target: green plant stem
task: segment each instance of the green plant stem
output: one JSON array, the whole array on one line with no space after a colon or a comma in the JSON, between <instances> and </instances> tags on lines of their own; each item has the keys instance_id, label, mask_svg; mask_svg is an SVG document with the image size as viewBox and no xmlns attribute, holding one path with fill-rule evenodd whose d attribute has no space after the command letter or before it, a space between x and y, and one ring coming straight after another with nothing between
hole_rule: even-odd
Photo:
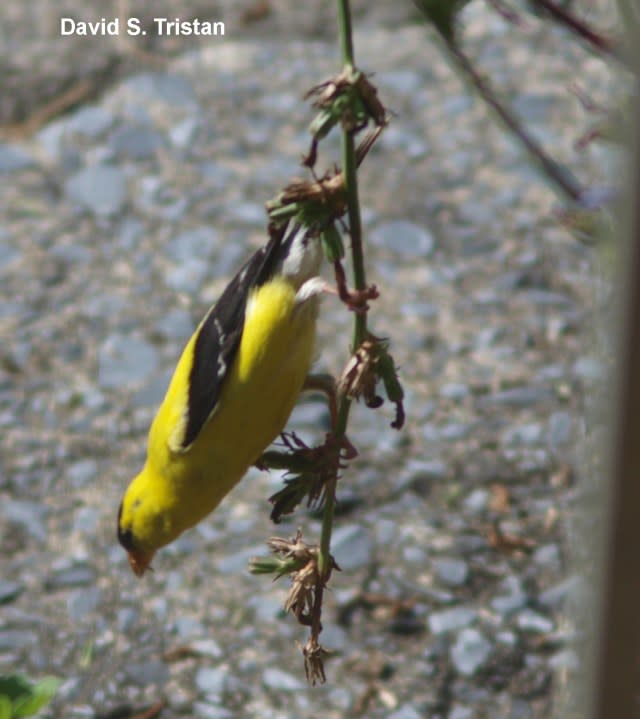
<instances>
[{"instance_id":1,"label":"green plant stem","mask_svg":"<svg viewBox=\"0 0 640 719\"><path fill-rule=\"evenodd\" d=\"M338 0L338 19L342 60L344 66L354 67L354 55L352 37L352 33L351 18L349 0Z\"/></svg>"},{"instance_id":2,"label":"green plant stem","mask_svg":"<svg viewBox=\"0 0 640 719\"><path fill-rule=\"evenodd\" d=\"M357 180L357 163L354 139L352 134L343 130L342 137L342 161L347 195L349 226L353 273L353 283L356 290L364 290L366 286L362 240L362 231ZM364 341L366 334L366 313L355 313L354 320L353 346L354 350Z\"/></svg>"},{"instance_id":3,"label":"green plant stem","mask_svg":"<svg viewBox=\"0 0 640 719\"><path fill-rule=\"evenodd\" d=\"M353 273L353 283L356 290L366 289L366 280L362 242L362 231L357 182L357 159L353 134L343 128L342 133L342 164L347 194L348 214ZM337 467L336 474L327 484L318 561L321 576L326 577L330 569L330 546L333 522L337 476ZM354 57L349 0L338 0L338 18L343 66L354 67ZM338 441L345 436L351 403L347 397L341 397L334 434ZM361 344L366 335L366 313L356 313L354 322L353 345L354 350Z\"/></svg>"},{"instance_id":4,"label":"green plant stem","mask_svg":"<svg viewBox=\"0 0 640 719\"><path fill-rule=\"evenodd\" d=\"M330 570L331 566L330 557L330 546L334 513L337 476L328 481L326 489L326 497L323 512L321 535L320 548L318 558L318 566L321 577L325 578Z\"/></svg>"}]
</instances>

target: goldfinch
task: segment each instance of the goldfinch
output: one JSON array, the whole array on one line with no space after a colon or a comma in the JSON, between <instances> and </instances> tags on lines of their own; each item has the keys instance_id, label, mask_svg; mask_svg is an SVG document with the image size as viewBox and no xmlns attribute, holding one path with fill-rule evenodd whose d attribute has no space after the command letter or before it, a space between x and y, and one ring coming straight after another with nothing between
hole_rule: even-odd
<instances>
[{"instance_id":1,"label":"goldfinch","mask_svg":"<svg viewBox=\"0 0 640 719\"><path fill-rule=\"evenodd\" d=\"M118 511L117 538L128 554L129 564L136 576L143 576L157 550L171 542L210 513L282 431L301 392L313 361L319 298L326 285L318 276L323 251L319 240L312 232L296 226L276 234L246 262L205 316L185 346L163 400L149 431L146 464L126 489Z\"/></svg>"}]
</instances>

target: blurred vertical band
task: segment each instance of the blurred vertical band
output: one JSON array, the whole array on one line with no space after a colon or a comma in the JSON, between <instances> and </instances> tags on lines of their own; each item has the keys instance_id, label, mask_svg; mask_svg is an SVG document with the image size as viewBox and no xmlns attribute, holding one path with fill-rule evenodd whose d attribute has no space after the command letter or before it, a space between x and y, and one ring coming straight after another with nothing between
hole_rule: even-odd
<instances>
[{"instance_id":1,"label":"blurred vertical band","mask_svg":"<svg viewBox=\"0 0 640 719\"><path fill-rule=\"evenodd\" d=\"M598 635L594 646L595 652L593 681L587 692L590 696L589 719L640 719L640 119L637 94L633 134L629 139L633 149L632 164L627 173L630 183L627 189L627 250L619 237L620 253L624 258L620 279L623 283L622 313L616 362L616 376L611 385L615 390L616 406L608 476L602 479L608 483L608 511L600 588Z\"/></svg>"}]
</instances>

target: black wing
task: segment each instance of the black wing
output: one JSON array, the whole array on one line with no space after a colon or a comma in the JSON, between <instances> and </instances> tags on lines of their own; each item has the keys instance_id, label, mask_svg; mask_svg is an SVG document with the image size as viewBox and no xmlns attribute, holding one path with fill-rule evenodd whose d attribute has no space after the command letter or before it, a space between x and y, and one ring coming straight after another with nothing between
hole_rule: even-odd
<instances>
[{"instance_id":1,"label":"black wing","mask_svg":"<svg viewBox=\"0 0 640 719\"><path fill-rule=\"evenodd\" d=\"M241 339L247 302L250 290L265 283L274 272L278 263L285 230L273 234L267 245L257 251L245 264L227 286L218 301L208 312L199 330L194 347L193 363L189 377L188 406L184 435L179 443L179 449L188 449L216 408L225 379L236 355Z\"/></svg>"}]
</instances>

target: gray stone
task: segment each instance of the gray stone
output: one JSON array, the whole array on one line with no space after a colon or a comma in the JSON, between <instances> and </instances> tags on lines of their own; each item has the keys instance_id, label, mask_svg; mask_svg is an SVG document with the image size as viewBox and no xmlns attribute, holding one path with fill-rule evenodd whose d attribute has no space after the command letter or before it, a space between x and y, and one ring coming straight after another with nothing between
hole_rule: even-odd
<instances>
[{"instance_id":1,"label":"gray stone","mask_svg":"<svg viewBox=\"0 0 640 719\"><path fill-rule=\"evenodd\" d=\"M248 564L251 557L264 555L265 551L264 543L254 546L245 548L235 553L224 556L217 560L216 565L217 571L223 574L229 574L246 573L248 570Z\"/></svg>"},{"instance_id":2,"label":"gray stone","mask_svg":"<svg viewBox=\"0 0 640 719\"><path fill-rule=\"evenodd\" d=\"M126 387L131 387L141 382L154 372L158 363L157 351L152 345L143 339L128 335L118 334L111 334L98 350L98 383L101 388L108 389Z\"/></svg>"},{"instance_id":3,"label":"gray stone","mask_svg":"<svg viewBox=\"0 0 640 719\"><path fill-rule=\"evenodd\" d=\"M26 500L21 500L9 499L4 502L1 509L6 520L10 523L20 525L27 531L30 536L39 541L45 541L47 537L46 517L48 513L47 507L39 503Z\"/></svg>"},{"instance_id":4,"label":"gray stone","mask_svg":"<svg viewBox=\"0 0 640 719\"><path fill-rule=\"evenodd\" d=\"M464 676L472 676L488 659L493 649L493 645L478 631L472 628L465 628L458 635L455 643L451 648L450 653L450 657L458 673Z\"/></svg>"},{"instance_id":5,"label":"gray stone","mask_svg":"<svg viewBox=\"0 0 640 719\"><path fill-rule=\"evenodd\" d=\"M195 117L188 117L170 129L169 136L171 142L176 148L185 149L191 146L197 133L201 126L200 120Z\"/></svg>"},{"instance_id":6,"label":"gray stone","mask_svg":"<svg viewBox=\"0 0 640 719\"><path fill-rule=\"evenodd\" d=\"M370 565L373 560L373 549L369 531L361 525L343 525L334 531L332 542L332 553L341 569L345 571L353 571Z\"/></svg>"},{"instance_id":7,"label":"gray stone","mask_svg":"<svg viewBox=\"0 0 640 719\"><path fill-rule=\"evenodd\" d=\"M117 612L117 622L118 630L123 633L126 633L135 627L139 620L139 614L137 610L132 607L120 607Z\"/></svg>"},{"instance_id":8,"label":"gray stone","mask_svg":"<svg viewBox=\"0 0 640 719\"><path fill-rule=\"evenodd\" d=\"M138 663L125 664L124 668L127 679L136 685L147 688L151 685L165 685L169 679L170 674L168 666L165 663L158 660L149 660L149 661Z\"/></svg>"},{"instance_id":9,"label":"gray stone","mask_svg":"<svg viewBox=\"0 0 640 719\"><path fill-rule=\"evenodd\" d=\"M10 603L20 595L24 589L24 585L17 582L0 579L0 605Z\"/></svg>"},{"instance_id":10,"label":"gray stone","mask_svg":"<svg viewBox=\"0 0 640 719\"><path fill-rule=\"evenodd\" d=\"M9 264L15 260L21 259L23 255L14 247L9 244L4 242L0 242L0 267L6 269Z\"/></svg>"},{"instance_id":11,"label":"gray stone","mask_svg":"<svg viewBox=\"0 0 640 719\"><path fill-rule=\"evenodd\" d=\"M153 101L168 105L172 107L183 107L188 110L192 110L198 105L196 93L188 79L184 76L165 72L145 72L130 78L123 83L137 99L143 100L147 98Z\"/></svg>"},{"instance_id":12,"label":"gray stone","mask_svg":"<svg viewBox=\"0 0 640 719\"><path fill-rule=\"evenodd\" d=\"M555 610L560 609L568 598L580 592L583 587L583 583L580 577L574 575L564 579L539 594L538 599L541 605L548 609Z\"/></svg>"},{"instance_id":13,"label":"gray stone","mask_svg":"<svg viewBox=\"0 0 640 719\"><path fill-rule=\"evenodd\" d=\"M515 408L526 408L536 404L548 401L553 398L553 392L547 387L524 386L520 387L516 387L501 391L482 397L478 400L478 404L482 407L488 407L497 405Z\"/></svg>"},{"instance_id":14,"label":"gray stone","mask_svg":"<svg viewBox=\"0 0 640 719\"><path fill-rule=\"evenodd\" d=\"M512 109L518 114L528 123L546 123L549 119L552 112L557 103L557 99L550 95L544 95L534 92L526 92L521 94L512 100Z\"/></svg>"},{"instance_id":15,"label":"gray stone","mask_svg":"<svg viewBox=\"0 0 640 719\"><path fill-rule=\"evenodd\" d=\"M431 561L439 582L449 587L458 587L462 586L467 582L469 575L469 566L464 560L451 558L438 558Z\"/></svg>"},{"instance_id":16,"label":"gray stone","mask_svg":"<svg viewBox=\"0 0 640 719\"><path fill-rule=\"evenodd\" d=\"M250 256L250 252L246 248L243 243L230 241L218 242L217 253L214 265L210 268L211 276L216 278L227 277L235 273L243 263Z\"/></svg>"},{"instance_id":17,"label":"gray stone","mask_svg":"<svg viewBox=\"0 0 640 719\"><path fill-rule=\"evenodd\" d=\"M73 527L74 531L77 531L87 535L94 535L100 519L100 513L95 507L82 507L77 510L74 518Z\"/></svg>"},{"instance_id":18,"label":"gray stone","mask_svg":"<svg viewBox=\"0 0 640 719\"><path fill-rule=\"evenodd\" d=\"M0 652L18 651L36 644L38 637L35 631L14 629L5 629L0 631Z\"/></svg>"},{"instance_id":19,"label":"gray stone","mask_svg":"<svg viewBox=\"0 0 640 719\"><path fill-rule=\"evenodd\" d=\"M434 251L434 239L432 235L426 228L404 220L395 220L376 225L368 236L373 245L386 248L404 257L416 260L427 257Z\"/></svg>"},{"instance_id":20,"label":"gray stone","mask_svg":"<svg viewBox=\"0 0 640 719\"><path fill-rule=\"evenodd\" d=\"M84 564L78 564L78 565L67 568L53 574L45 580L45 588L50 591L65 589L72 587L86 587L95 583L97 577L97 573L91 566Z\"/></svg>"},{"instance_id":21,"label":"gray stone","mask_svg":"<svg viewBox=\"0 0 640 719\"><path fill-rule=\"evenodd\" d=\"M224 652L220 645L214 639L208 638L193 640L190 643L190 647L197 653L202 656L216 659L221 658L224 654Z\"/></svg>"},{"instance_id":22,"label":"gray stone","mask_svg":"<svg viewBox=\"0 0 640 719\"><path fill-rule=\"evenodd\" d=\"M142 388L131 397L131 403L133 407L157 408L160 404L166 393L174 368L170 366L158 372L147 381Z\"/></svg>"},{"instance_id":23,"label":"gray stone","mask_svg":"<svg viewBox=\"0 0 640 719\"><path fill-rule=\"evenodd\" d=\"M163 146L164 142L163 138L157 133L146 128L127 125L122 125L113 131L109 139L110 146L115 153L120 156L124 156L134 160L142 160L152 158L158 149Z\"/></svg>"},{"instance_id":24,"label":"gray stone","mask_svg":"<svg viewBox=\"0 0 640 719\"><path fill-rule=\"evenodd\" d=\"M406 470L411 476L411 481L440 481L449 477L450 471L446 463L439 459L424 460L422 459L412 459L407 463Z\"/></svg>"},{"instance_id":25,"label":"gray stone","mask_svg":"<svg viewBox=\"0 0 640 719\"><path fill-rule=\"evenodd\" d=\"M67 124L63 119L52 122L44 126L36 135L38 141L41 145L47 155L58 160L63 159L59 156L65 151L64 142L66 135ZM67 164L63 160L63 165Z\"/></svg>"},{"instance_id":26,"label":"gray stone","mask_svg":"<svg viewBox=\"0 0 640 719\"><path fill-rule=\"evenodd\" d=\"M119 246L127 250L138 249L139 242L141 237L145 231L145 225L141 222L135 219L126 217L119 226L117 234L117 238Z\"/></svg>"},{"instance_id":27,"label":"gray stone","mask_svg":"<svg viewBox=\"0 0 640 719\"><path fill-rule=\"evenodd\" d=\"M527 602L527 598L526 594L506 594L502 596L494 597L491 601L491 608L500 613L505 615L512 614L525 606Z\"/></svg>"},{"instance_id":28,"label":"gray stone","mask_svg":"<svg viewBox=\"0 0 640 719\"><path fill-rule=\"evenodd\" d=\"M517 615L517 624L518 628L525 632L538 633L544 634L549 633L554 630L554 624L552 620L530 609L525 609Z\"/></svg>"},{"instance_id":29,"label":"gray stone","mask_svg":"<svg viewBox=\"0 0 640 719\"><path fill-rule=\"evenodd\" d=\"M200 173L207 186L214 190L218 191L223 190L225 186L236 178L235 173L229 168L217 162L206 161L201 163L197 166Z\"/></svg>"},{"instance_id":30,"label":"gray stone","mask_svg":"<svg viewBox=\"0 0 640 719\"><path fill-rule=\"evenodd\" d=\"M114 115L104 107L100 106L85 105L69 117L66 123L66 128L70 131L82 134L92 139L96 139L112 126L114 122Z\"/></svg>"},{"instance_id":31,"label":"gray stone","mask_svg":"<svg viewBox=\"0 0 640 719\"><path fill-rule=\"evenodd\" d=\"M508 719L533 719L534 716L530 701L516 698L514 698L511 703Z\"/></svg>"},{"instance_id":32,"label":"gray stone","mask_svg":"<svg viewBox=\"0 0 640 719\"><path fill-rule=\"evenodd\" d=\"M493 346L505 333L504 328L496 327L486 327L479 331L474 340L474 345L480 349L485 349Z\"/></svg>"},{"instance_id":33,"label":"gray stone","mask_svg":"<svg viewBox=\"0 0 640 719\"><path fill-rule=\"evenodd\" d=\"M267 216L263 205L255 203L245 202L235 202L232 206L225 209L225 217L229 220L235 223L262 228L267 220Z\"/></svg>"},{"instance_id":34,"label":"gray stone","mask_svg":"<svg viewBox=\"0 0 640 719\"><path fill-rule=\"evenodd\" d=\"M598 359L589 357L584 357L577 359L572 368L572 371L575 376L583 380L590 381L595 381L603 378L605 375L604 369L602 364Z\"/></svg>"},{"instance_id":35,"label":"gray stone","mask_svg":"<svg viewBox=\"0 0 640 719\"><path fill-rule=\"evenodd\" d=\"M490 493L484 489L475 489L463 500L463 505L465 509L474 514L480 514L486 510L490 497Z\"/></svg>"},{"instance_id":36,"label":"gray stone","mask_svg":"<svg viewBox=\"0 0 640 719\"><path fill-rule=\"evenodd\" d=\"M404 94L410 95L423 88L424 84L424 80L422 75L416 72L409 70L399 70L383 72L376 76L377 84L380 87Z\"/></svg>"},{"instance_id":37,"label":"gray stone","mask_svg":"<svg viewBox=\"0 0 640 719\"><path fill-rule=\"evenodd\" d=\"M405 303L400 307L404 316L413 316L425 320L435 319L439 313L438 304L419 301L419 302Z\"/></svg>"},{"instance_id":38,"label":"gray stone","mask_svg":"<svg viewBox=\"0 0 640 719\"><path fill-rule=\"evenodd\" d=\"M77 489L84 487L96 478L98 471L98 463L93 459L84 459L75 462L68 466L67 471L67 475L73 487Z\"/></svg>"},{"instance_id":39,"label":"gray stone","mask_svg":"<svg viewBox=\"0 0 640 719\"><path fill-rule=\"evenodd\" d=\"M402 556L405 561L409 563L415 564L424 565L427 558L427 554L421 547L413 546L405 546L402 550Z\"/></svg>"},{"instance_id":40,"label":"gray stone","mask_svg":"<svg viewBox=\"0 0 640 719\"><path fill-rule=\"evenodd\" d=\"M80 704L75 706L67 708L67 716L71 719L95 719L99 716L96 710L92 707L88 705Z\"/></svg>"},{"instance_id":41,"label":"gray stone","mask_svg":"<svg viewBox=\"0 0 640 719\"><path fill-rule=\"evenodd\" d=\"M33 158L20 148L12 145L0 143L0 174L6 174L35 166L35 162Z\"/></svg>"},{"instance_id":42,"label":"gray stone","mask_svg":"<svg viewBox=\"0 0 640 719\"><path fill-rule=\"evenodd\" d=\"M154 196L141 197L141 204L153 215L170 221L176 223L183 219L190 205L190 194L177 194L176 190L172 188L160 185L157 190Z\"/></svg>"},{"instance_id":43,"label":"gray stone","mask_svg":"<svg viewBox=\"0 0 640 719\"><path fill-rule=\"evenodd\" d=\"M441 635L449 632L458 630L468 626L474 622L477 616L477 612L471 609L462 607L454 607L456 608L432 612L429 615L427 621L430 633L434 635Z\"/></svg>"},{"instance_id":44,"label":"gray stone","mask_svg":"<svg viewBox=\"0 0 640 719\"><path fill-rule=\"evenodd\" d=\"M102 597L102 591L97 587L86 587L88 588L78 589L71 593L67 599L67 608L69 619L73 622L82 621L96 609L100 602Z\"/></svg>"},{"instance_id":45,"label":"gray stone","mask_svg":"<svg viewBox=\"0 0 640 719\"><path fill-rule=\"evenodd\" d=\"M174 307L161 317L154 326L155 331L164 338L173 342L186 342L196 328L192 318L191 314L182 308Z\"/></svg>"},{"instance_id":46,"label":"gray stone","mask_svg":"<svg viewBox=\"0 0 640 719\"><path fill-rule=\"evenodd\" d=\"M390 151L396 153L402 153L403 156L413 159L424 156L428 150L428 146L423 137L421 137L412 132L408 132L406 127L399 127L390 125L383 135L381 141L381 146Z\"/></svg>"},{"instance_id":47,"label":"gray stone","mask_svg":"<svg viewBox=\"0 0 640 719\"><path fill-rule=\"evenodd\" d=\"M533 561L538 565L553 569L559 569L561 562L560 550L557 544L548 544L538 547L533 554Z\"/></svg>"},{"instance_id":48,"label":"gray stone","mask_svg":"<svg viewBox=\"0 0 640 719\"><path fill-rule=\"evenodd\" d=\"M568 307L572 305L572 300L568 297L559 293L540 289L529 289L521 293L524 299L533 305L536 305L540 307Z\"/></svg>"},{"instance_id":49,"label":"gray stone","mask_svg":"<svg viewBox=\"0 0 640 719\"><path fill-rule=\"evenodd\" d=\"M474 712L471 707L465 706L459 704L455 704L451 709L447 715L447 719L474 719Z\"/></svg>"},{"instance_id":50,"label":"gray stone","mask_svg":"<svg viewBox=\"0 0 640 719\"><path fill-rule=\"evenodd\" d=\"M503 631L496 633L495 638L496 641L507 646L512 647L516 646L518 639L517 635L511 631Z\"/></svg>"},{"instance_id":51,"label":"gray stone","mask_svg":"<svg viewBox=\"0 0 640 719\"><path fill-rule=\"evenodd\" d=\"M349 648L351 641L349 634L339 625L334 622L323 623L322 640L322 645L330 652L343 652Z\"/></svg>"},{"instance_id":52,"label":"gray stone","mask_svg":"<svg viewBox=\"0 0 640 719\"><path fill-rule=\"evenodd\" d=\"M65 190L70 199L100 217L107 217L121 213L127 197L127 186L125 174L121 169L115 167L99 165L94 165L85 168L72 175L66 183Z\"/></svg>"},{"instance_id":53,"label":"gray stone","mask_svg":"<svg viewBox=\"0 0 640 719\"><path fill-rule=\"evenodd\" d=\"M528 597L522 586L520 579L516 576L510 575L505 578L501 584L501 589L506 592L491 599L490 605L495 611L505 615L515 612L525 607L528 601Z\"/></svg>"},{"instance_id":54,"label":"gray stone","mask_svg":"<svg viewBox=\"0 0 640 719\"><path fill-rule=\"evenodd\" d=\"M197 672L195 678L195 684L199 692L210 696L221 697L228 685L228 672L226 668L210 667L200 667Z\"/></svg>"},{"instance_id":55,"label":"gray stone","mask_svg":"<svg viewBox=\"0 0 640 719\"><path fill-rule=\"evenodd\" d=\"M214 228L206 226L199 226L180 233L171 239L166 250L168 255L177 262L185 262L192 259L196 259L206 266L206 258L211 257L220 244L220 235Z\"/></svg>"},{"instance_id":56,"label":"gray stone","mask_svg":"<svg viewBox=\"0 0 640 719\"><path fill-rule=\"evenodd\" d=\"M250 597L247 602L247 607L253 610L255 618L258 622L271 623L275 619L283 616L284 612L282 602L263 593L263 595Z\"/></svg>"},{"instance_id":57,"label":"gray stone","mask_svg":"<svg viewBox=\"0 0 640 719\"><path fill-rule=\"evenodd\" d=\"M446 479L449 475L449 471L447 465L439 459L427 460L411 459L408 463L398 479L398 489L401 491L410 490L423 497L428 496L434 483Z\"/></svg>"},{"instance_id":58,"label":"gray stone","mask_svg":"<svg viewBox=\"0 0 640 719\"><path fill-rule=\"evenodd\" d=\"M443 98L441 106L444 113L449 116L456 117L461 114L468 112L473 108L474 100L473 95L467 94L459 95L449 94Z\"/></svg>"},{"instance_id":59,"label":"gray stone","mask_svg":"<svg viewBox=\"0 0 640 719\"><path fill-rule=\"evenodd\" d=\"M563 649L549 658L548 664L550 668L556 671L566 670L571 671L577 671L580 667L580 661L576 653L573 649Z\"/></svg>"},{"instance_id":60,"label":"gray stone","mask_svg":"<svg viewBox=\"0 0 640 719\"><path fill-rule=\"evenodd\" d=\"M464 439L469 433L472 427L468 424L458 423L449 423L439 428L439 434L440 438L446 441L458 441Z\"/></svg>"},{"instance_id":61,"label":"gray stone","mask_svg":"<svg viewBox=\"0 0 640 719\"><path fill-rule=\"evenodd\" d=\"M387 716L387 719L424 719L424 715L420 713L410 704L403 704L397 709L392 713Z\"/></svg>"},{"instance_id":62,"label":"gray stone","mask_svg":"<svg viewBox=\"0 0 640 719\"><path fill-rule=\"evenodd\" d=\"M571 441L572 435L572 416L567 412L559 411L554 413L549 417L547 429L547 442L552 449L557 449L562 446L567 444Z\"/></svg>"},{"instance_id":63,"label":"gray stone","mask_svg":"<svg viewBox=\"0 0 640 719\"><path fill-rule=\"evenodd\" d=\"M194 257L182 262L182 264L169 267L165 273L165 281L168 287L177 292L183 292L187 293L195 291L199 289L207 276L209 271L206 260L200 258Z\"/></svg>"},{"instance_id":64,"label":"gray stone","mask_svg":"<svg viewBox=\"0 0 640 719\"><path fill-rule=\"evenodd\" d=\"M263 673L262 682L268 688L279 691L296 691L306 689L307 685L295 676L276 667L268 667Z\"/></svg>"},{"instance_id":65,"label":"gray stone","mask_svg":"<svg viewBox=\"0 0 640 719\"><path fill-rule=\"evenodd\" d=\"M315 396L312 401L302 399L295 407L287 423L291 427L295 427L297 432L299 428L312 429L319 428L324 432L329 431L330 427L330 417L326 402L325 400L315 401Z\"/></svg>"},{"instance_id":66,"label":"gray stone","mask_svg":"<svg viewBox=\"0 0 640 719\"><path fill-rule=\"evenodd\" d=\"M202 622L192 617L186 616L177 617L175 624L177 633L181 640L187 640L198 636L202 636L205 632Z\"/></svg>"},{"instance_id":67,"label":"gray stone","mask_svg":"<svg viewBox=\"0 0 640 719\"><path fill-rule=\"evenodd\" d=\"M449 383L441 386L439 393L441 397L446 399L457 400L463 399L469 395L470 391L467 385L459 383Z\"/></svg>"},{"instance_id":68,"label":"gray stone","mask_svg":"<svg viewBox=\"0 0 640 719\"><path fill-rule=\"evenodd\" d=\"M502 443L507 446L530 445L538 444L542 440L543 432L542 426L538 423L532 423L509 428L502 434Z\"/></svg>"},{"instance_id":69,"label":"gray stone","mask_svg":"<svg viewBox=\"0 0 640 719\"><path fill-rule=\"evenodd\" d=\"M200 719L233 719L238 715L223 707L203 702L195 702L193 705L194 716Z\"/></svg>"}]
</instances>

